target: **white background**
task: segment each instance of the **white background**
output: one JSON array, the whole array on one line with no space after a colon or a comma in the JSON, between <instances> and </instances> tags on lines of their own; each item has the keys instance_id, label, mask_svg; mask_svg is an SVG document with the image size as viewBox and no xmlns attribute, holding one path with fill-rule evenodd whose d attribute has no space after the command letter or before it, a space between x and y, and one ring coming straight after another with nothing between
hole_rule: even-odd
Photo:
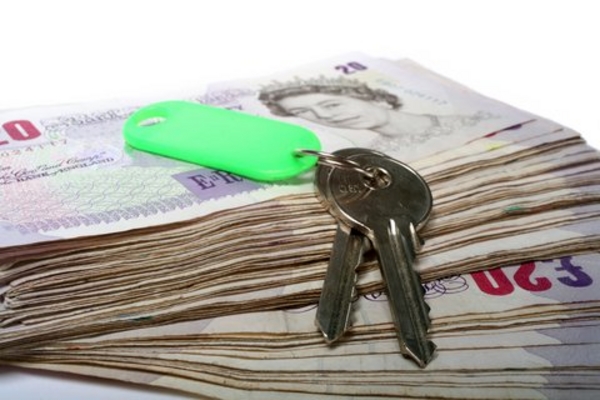
<instances>
[{"instance_id":1,"label":"white background","mask_svg":"<svg viewBox=\"0 0 600 400\"><path fill-rule=\"evenodd\" d=\"M39 1L19 0L0 4L0 109L153 95L217 81L260 76L345 52L358 51L374 56L393 58L409 57L488 96L551 119L577 130L596 147L600 147L599 71L600 14L594 1L579 0L561 1L464 1L387 1L379 0L357 1L296 0L288 1L152 1L115 0L91 1ZM179 399L183 396L89 379L78 379L57 374L35 373L0 367L0 399Z\"/></svg>"}]
</instances>

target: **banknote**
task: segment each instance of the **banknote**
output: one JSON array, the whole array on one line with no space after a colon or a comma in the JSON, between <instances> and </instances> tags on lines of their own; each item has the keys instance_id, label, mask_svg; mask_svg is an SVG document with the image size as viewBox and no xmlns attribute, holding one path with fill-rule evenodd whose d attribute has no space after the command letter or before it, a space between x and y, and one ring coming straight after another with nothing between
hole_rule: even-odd
<instances>
[{"instance_id":1,"label":"banknote","mask_svg":"<svg viewBox=\"0 0 600 400\"><path fill-rule=\"evenodd\" d=\"M432 305L434 326L432 334L441 349L426 371L398 356L389 309L384 294L359 297L354 304L356 312L350 336L342 346L328 347L320 341L314 329L314 308L307 308L246 314L178 323L170 326L146 328L44 346L27 354L21 354L14 361L20 365L124 380L226 399L244 397L248 390L254 390L263 399L294 393L294 398L347 398L351 396L408 396L417 394L421 397L522 399L539 398L556 398L568 392L579 398L592 398L600 389L595 371L598 367L597 351L600 347L598 316L597 281L598 253L533 262L434 281L425 286L426 295ZM556 307L542 319L542 305ZM470 319L470 325L458 322ZM230 378L223 380L225 370ZM458 329L448 329L454 323Z\"/></svg>"},{"instance_id":2,"label":"banknote","mask_svg":"<svg viewBox=\"0 0 600 400\"><path fill-rule=\"evenodd\" d=\"M434 175L457 166L463 167L467 165L478 164L494 158L502 152L514 152L519 148L523 150L532 146L527 141L536 139L541 139L553 133L565 130L565 128L547 120L540 119L526 123L490 134L449 150L439 152L431 156L414 161L411 165L425 175ZM569 137L579 137L580 135L572 131L568 131Z\"/></svg>"},{"instance_id":3,"label":"banknote","mask_svg":"<svg viewBox=\"0 0 600 400\"><path fill-rule=\"evenodd\" d=\"M597 313L595 309L600 302L597 295L597 287L600 281L600 271L596 266L600 258L600 254L593 253L538 261L531 261L512 266L502 267L439 279L424 284L425 297L432 308L430 314L433 320L432 334L437 338L452 333L451 324L461 323L472 330L482 329L482 315L490 320L511 318L517 329L520 321L533 325L537 320L544 322L548 315L530 315L524 320L519 315L525 308L544 309L551 313L558 311L566 314L586 311ZM143 338L191 335L195 333L208 334L222 334L236 332L273 334L291 331L315 334L314 319L315 305L288 309L284 311L240 314L208 319L181 322L166 326L144 327L104 335L100 338L89 339L90 343L100 340L134 340ZM362 296L353 320L353 327L387 324L392 327L385 292L379 291Z\"/></svg>"},{"instance_id":4,"label":"banknote","mask_svg":"<svg viewBox=\"0 0 600 400\"><path fill-rule=\"evenodd\" d=\"M65 337L131 329L139 325L166 325L174 320L208 318L258 309L314 304L329 255L334 222L314 197L310 175L277 185L260 184L219 171L197 173L197 166L145 154L125 147L119 134L114 134L131 111L125 105L122 112L76 114L51 113L31 124L12 115L4 126L14 136L39 138L34 131L38 125L64 133L68 140L60 155L70 155L66 147L76 149L69 162L47 162L34 173L25 165L12 164L3 170L3 186L14 205L21 199L53 194L24 208L39 216L64 212L79 216L80 206L66 207L84 198L93 211L87 225L79 219L62 219L69 227L48 224L46 232L60 232L60 236L71 240L33 246L14 246L2 249L0 275L2 302L0 313L2 351ZM459 115L479 115L478 107L490 108L502 118L454 118L460 128L436 130L419 147L434 154L419 160L433 191L436 207L417 267L426 281L460 271L483 269L536 257L594 250L598 245L598 198L597 153L586 148L577 134L547 121L527 120L525 114L449 84L435 96L445 95ZM267 105L256 103L256 88L239 87L217 87L189 99L264 115ZM372 257L359 283L359 293L372 293L383 286ZM365 58L360 65L368 67L362 79L369 85L401 67L382 66ZM310 125L319 135L328 151L348 145L344 136L314 124ZM103 163L99 157L77 156L89 150L90 143L95 148L123 150L116 163ZM121 209L153 199L148 212L110 219L106 209ZM415 114L424 113L432 98L416 94L414 88L403 92L407 100L415 95ZM41 232L32 225L23 224L6 236L11 241ZM182 194L191 201L167 206L154 200ZM552 318L557 311L555 304L542 304L538 321ZM213 214L208 219L196 220L197 215L242 205L246 207ZM365 141L367 136L349 144L377 148L376 139ZM126 230L104 241L98 234ZM406 83L416 69L400 73ZM57 197L68 194L67 202L52 203ZM19 218L19 209L9 209L11 218ZM276 116L287 121L289 117L305 123L297 116ZM527 178L527 190L518 185ZM401 146L389 149L400 155ZM203 198L200 194L210 192L215 196ZM313 72L322 69L321 65L308 69ZM434 110L443 117L443 107ZM427 81L417 75L415 82ZM22 173L11 173L17 166Z\"/></svg>"},{"instance_id":5,"label":"banknote","mask_svg":"<svg viewBox=\"0 0 600 400\"><path fill-rule=\"evenodd\" d=\"M0 298L0 359L25 366L99 376L186 391L209 398L247 398L251 390L259 398L347 398L351 397L524 398L597 397L600 386L597 376L599 347L597 254L573 254L600 250L598 153L586 147L576 132L482 96L407 60L394 64L353 53L260 79L212 85L208 90L179 94L174 97L301 124L316 132L327 151L358 146L382 150L413 165L428 179L435 197L436 210L423 235L426 241L417 267L426 281L424 288L433 320L431 335L441 350L425 372L400 357L380 275L371 257L361 269L351 331L341 346L326 347L314 326L315 304L330 248L333 221L314 198L311 173L273 186L218 171L139 152L124 145L120 130L125 119L140 106L165 97L91 105L55 107L0 112ZM533 256L548 259L502 268L494 267ZM468 270L483 270L467 275L446 275ZM114 233L107 242L97 235ZM245 312L285 307L279 311Z\"/></svg>"},{"instance_id":6,"label":"banknote","mask_svg":"<svg viewBox=\"0 0 600 400\"><path fill-rule=\"evenodd\" d=\"M513 267L476 273L466 277L454 277L425 284L426 298L432 309L433 327L431 332L471 329L475 326L485 326L486 319L493 315L503 316L505 325L519 326L522 322L519 312L523 304L538 308L537 314L528 316L529 322L542 321L555 318L557 313L585 312L589 307L597 307L597 296L594 284L600 277L594 267L598 255L567 257L546 262L528 263ZM290 297L275 288L225 296L203 298L194 296L186 302L173 302L178 293L169 294L146 301L152 311L144 310L126 303L113 309L99 308L96 312L91 305L79 312L64 316L54 315L47 321L37 325L30 321L24 326L7 327L3 332L2 343L33 343L37 340L57 339L83 333L95 333L101 326L104 332L127 329L114 337L140 337L147 335L135 327L153 322L157 325L166 325L171 319L180 320L181 309L186 311L188 322L182 322L178 325L147 327L145 332L182 332L177 326L183 327L183 332L211 330L212 321L220 321L231 328L260 330L262 322L272 324L273 316L259 318L251 315L247 317L256 321L245 321L239 305L233 316L225 317L232 311L222 307L214 309L215 304L253 303L263 295L268 299L276 295L286 300L290 307L293 303L293 298L304 290L316 290L321 282L308 282L294 287ZM280 313L280 329L269 324L268 331L275 332L279 329L310 332L315 332L313 318L298 318L298 313ZM367 312L357 314L357 323L383 323L389 320L389 310L383 306L378 311L371 309ZM378 271L374 270L375 277L364 274L359 279L359 287L365 281L379 280ZM199 327L193 315L224 315L218 319L203 318ZM3 346L1 354L21 351L18 347ZM368 296L374 300L386 298L382 292L371 292ZM439 294L453 294L441 298ZM217 331L224 331L217 324Z\"/></svg>"},{"instance_id":7,"label":"banknote","mask_svg":"<svg viewBox=\"0 0 600 400\"><path fill-rule=\"evenodd\" d=\"M101 365L80 365L65 363L31 363L23 362L18 364L25 367L93 376L122 380L126 374L129 381L151 386L151 387L175 389L181 393L182 398L188 398L184 392L194 393L193 398L208 399L238 399L259 393L261 399L273 399L289 398L306 400L311 399L333 399L340 400L357 398L354 391L356 382L365 382L361 387L372 386L372 382L364 380L364 376L350 376L345 381L346 390L351 392L346 394L333 394L334 389L329 389L329 393L301 393L288 387L287 391L266 390L257 392L256 386L246 389L234 388L206 380L195 379L190 372L177 371L177 374L167 375L158 368L154 371L148 371L151 367L140 365L142 370L133 372L118 367L127 368L126 365L106 362ZM425 385L386 385L389 392L387 396L379 393L373 395L361 394L360 399L375 400L386 398L401 398L410 396L420 398L473 399L537 399L542 400L568 398L576 393L579 400L594 400L598 394L596 389L580 388L579 382L594 383L595 375L584 372L580 374L565 374L574 381L572 387L557 388L543 376L531 378L538 381L538 387L547 382L547 388L526 388L518 383L515 387L485 386L470 382L463 382L460 378L462 374L454 374L446 378L446 382L454 382L442 386L429 382ZM505 376L498 375L498 382Z\"/></svg>"},{"instance_id":8,"label":"banknote","mask_svg":"<svg viewBox=\"0 0 600 400\"><path fill-rule=\"evenodd\" d=\"M313 190L311 174L274 185L268 185L199 166L138 151L125 145L121 132L123 123L130 114L145 103L141 99L127 104L122 100L103 104L26 109L0 113L0 187L2 191L0 222L0 247L8 247L53 240L108 233L178 221L287 194L308 193ZM377 148L398 156L414 158L442 150L449 142L454 146L498 130L534 119L532 115L453 86L442 86L440 80L431 80L428 73L412 66L407 68L356 54L326 60L288 72L284 76L301 79L323 79L330 87L347 82L356 88L370 86L393 104L388 111L413 122L403 124L411 135L386 137L370 131L360 117L353 123L348 119L349 128L308 124L319 136L326 150L355 146ZM259 89L256 85L221 85L206 92L181 94L182 99L278 118L254 97ZM275 82L282 75L275 75L260 82ZM292 123L305 124L304 118L292 117ZM421 130L409 129L414 122Z\"/></svg>"},{"instance_id":9,"label":"banknote","mask_svg":"<svg viewBox=\"0 0 600 400\"><path fill-rule=\"evenodd\" d=\"M305 67L253 80L217 83L207 86L207 93L235 92L239 94L229 105L252 113L303 125L317 132L322 140L325 150L330 151L345 147L360 147L381 150L394 157L411 162L484 136L481 132L491 133L537 119L536 117L448 82L413 64L391 63L356 54L348 54ZM389 81L382 73L396 78Z\"/></svg>"},{"instance_id":10,"label":"banknote","mask_svg":"<svg viewBox=\"0 0 600 400\"><path fill-rule=\"evenodd\" d=\"M13 332L9 329L2 331L4 343L73 334L76 330L97 331L101 325L106 329L127 329L132 320L163 324L170 317L210 316L216 314L215 303L221 303L220 313L239 312L240 308L268 304L282 306L296 302L313 303L328 259L334 223L315 199L306 197L263 203L230 214L224 213L194 225L168 228L172 239L166 240L165 232L135 232L121 241L102 243L93 238L83 242L69 242L63 254L30 263L16 261L0 275L9 286L4 291L4 309L0 311L0 322L6 327L18 323L26 324ZM576 143L538 158L540 163L531 163L528 158L511 162L510 167L492 164L491 178L478 179L489 171L481 165L480 169L439 186L433 182L432 189L438 206L429 225L435 235L425 232L426 242L416 266L427 280L462 270L487 268L514 260L520 261L535 253L546 255L593 248L598 242L598 187L581 185L577 180L587 183L597 181L598 174L585 156L589 152ZM372 271L361 284L362 291L382 286L380 276ZM562 176L558 172L570 167L591 168L591 176L585 169ZM525 191L519 184L507 185L511 178L518 182L526 177L531 179ZM148 300L148 294L158 292L165 294ZM539 178L541 191L535 190L534 180ZM164 256L147 258L148 251ZM456 197L453 202L444 202L447 195ZM218 226L235 226L218 232ZM45 323L44 329L37 329L35 323ZM548 169L552 172L545 176L539 174ZM134 307L136 312L123 312ZM218 235L203 235L213 231ZM73 252L78 247L86 251ZM202 246L196 244L201 238Z\"/></svg>"}]
</instances>

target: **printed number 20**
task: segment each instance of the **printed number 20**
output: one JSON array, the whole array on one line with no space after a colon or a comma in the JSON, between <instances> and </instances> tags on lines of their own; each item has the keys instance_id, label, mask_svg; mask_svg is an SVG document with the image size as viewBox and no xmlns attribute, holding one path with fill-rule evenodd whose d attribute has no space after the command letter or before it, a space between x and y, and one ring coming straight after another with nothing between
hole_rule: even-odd
<instances>
[{"instance_id":1,"label":"printed number 20","mask_svg":"<svg viewBox=\"0 0 600 400\"><path fill-rule=\"evenodd\" d=\"M487 271L481 271L470 274L481 291L491 295L507 295L513 292L515 288L503 269L497 268ZM593 282L592 277L583 271L583 267L572 264L572 256L559 258L561 266L556 266L553 270L564 273L555 278L564 285L572 287L581 287L590 286ZM551 280L543 276L537 277L533 277L536 267L535 263L531 262L527 262L520 265L515 271L513 277L516 284L523 289L533 292L545 291L551 288L552 284ZM548 269L543 269L543 272L548 272Z\"/></svg>"},{"instance_id":2,"label":"printed number 20","mask_svg":"<svg viewBox=\"0 0 600 400\"><path fill-rule=\"evenodd\" d=\"M356 72L365 70L368 68L359 62L352 61L345 64L335 66L335 69L342 72L344 74L352 74Z\"/></svg>"}]
</instances>

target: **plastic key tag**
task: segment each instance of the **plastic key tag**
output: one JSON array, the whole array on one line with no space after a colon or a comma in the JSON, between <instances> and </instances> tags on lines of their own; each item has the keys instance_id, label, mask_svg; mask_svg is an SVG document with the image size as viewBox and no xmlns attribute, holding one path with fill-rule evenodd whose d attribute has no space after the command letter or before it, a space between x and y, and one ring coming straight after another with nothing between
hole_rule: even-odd
<instances>
[{"instance_id":1,"label":"plastic key tag","mask_svg":"<svg viewBox=\"0 0 600 400\"><path fill-rule=\"evenodd\" d=\"M320 150L321 144L314 133L303 127L235 111L183 101L168 101L152 104L140 109L130 116L124 126L124 136L127 143L137 149L169 157L178 159L262 181L275 181L293 177L313 167L317 161L317 157L309 156L299 156L295 153L301 149Z\"/></svg>"}]
</instances>

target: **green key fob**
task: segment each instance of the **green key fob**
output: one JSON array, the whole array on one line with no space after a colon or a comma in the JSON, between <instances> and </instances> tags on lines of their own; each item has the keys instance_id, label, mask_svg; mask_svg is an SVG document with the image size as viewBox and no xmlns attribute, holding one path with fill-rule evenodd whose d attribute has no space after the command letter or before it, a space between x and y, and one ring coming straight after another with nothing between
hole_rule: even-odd
<instances>
[{"instance_id":1,"label":"green key fob","mask_svg":"<svg viewBox=\"0 0 600 400\"><path fill-rule=\"evenodd\" d=\"M291 178L313 167L317 161L317 156L298 156L296 152L301 149L320 150L321 146L317 136L309 130L303 127L235 111L183 101L168 101L152 104L140 109L130 116L124 126L124 136L127 143L135 148L157 154L244 176L253 179L263 181L273 181Z\"/></svg>"}]
</instances>

